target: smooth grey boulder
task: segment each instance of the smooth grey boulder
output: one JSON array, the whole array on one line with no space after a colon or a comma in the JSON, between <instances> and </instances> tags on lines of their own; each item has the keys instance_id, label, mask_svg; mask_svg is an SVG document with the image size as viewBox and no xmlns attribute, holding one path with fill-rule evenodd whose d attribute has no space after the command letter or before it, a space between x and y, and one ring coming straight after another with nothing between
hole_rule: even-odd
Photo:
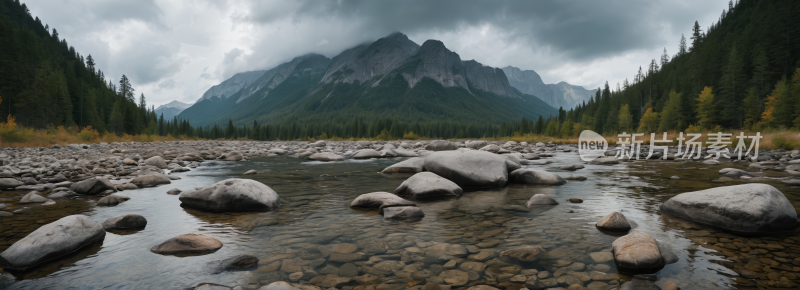
<instances>
[{"instance_id":1,"label":"smooth grey boulder","mask_svg":"<svg viewBox=\"0 0 800 290\"><path fill-rule=\"evenodd\" d=\"M627 231L631 229L631 225L622 213L616 212L612 212L604 217L596 223L596 227L600 229L612 231Z\"/></svg>"},{"instance_id":2,"label":"smooth grey boulder","mask_svg":"<svg viewBox=\"0 0 800 290\"><path fill-rule=\"evenodd\" d=\"M732 178L739 178L743 176L755 176L751 173L740 169L730 168L725 168L721 170L720 169L719 173L722 174L727 177Z\"/></svg>"},{"instance_id":3,"label":"smooth grey boulder","mask_svg":"<svg viewBox=\"0 0 800 290\"><path fill-rule=\"evenodd\" d=\"M73 184L69 189L74 192L79 194L90 195L96 195L106 191L107 190L111 190L116 191L115 186L108 180L104 178L96 177L77 182Z\"/></svg>"},{"instance_id":4,"label":"smooth grey boulder","mask_svg":"<svg viewBox=\"0 0 800 290\"><path fill-rule=\"evenodd\" d=\"M579 175L573 175L575 174L568 176L564 178L565 180L572 181L583 181L587 180L587 177Z\"/></svg>"},{"instance_id":5,"label":"smooth grey boulder","mask_svg":"<svg viewBox=\"0 0 800 290\"><path fill-rule=\"evenodd\" d=\"M552 198L544 194L534 194L526 203L526 207L531 208L529 207L536 206L541 206L558 205L559 203Z\"/></svg>"},{"instance_id":6,"label":"smooth grey boulder","mask_svg":"<svg viewBox=\"0 0 800 290\"><path fill-rule=\"evenodd\" d=\"M665 264L656 241L646 233L642 232L634 232L621 237L615 240L612 244L612 250L615 262L618 268L625 271L641 273L653 273L661 269Z\"/></svg>"},{"instance_id":7,"label":"smooth grey boulder","mask_svg":"<svg viewBox=\"0 0 800 290\"><path fill-rule=\"evenodd\" d=\"M350 207L373 208L377 208L382 209L387 207L404 206L415 206L415 203L404 199L394 194L386 192L374 192L370 193L362 194L352 201Z\"/></svg>"},{"instance_id":8,"label":"smooth grey boulder","mask_svg":"<svg viewBox=\"0 0 800 290\"><path fill-rule=\"evenodd\" d=\"M342 161L346 159L342 156L331 152L324 152L320 153L316 153L309 156L308 159L312 160L325 161Z\"/></svg>"},{"instance_id":9,"label":"smooth grey boulder","mask_svg":"<svg viewBox=\"0 0 800 290\"><path fill-rule=\"evenodd\" d=\"M611 165L618 164L621 162L616 157L612 156L607 156L605 157L601 157L593 160L589 162L590 164L599 165Z\"/></svg>"},{"instance_id":10,"label":"smooth grey boulder","mask_svg":"<svg viewBox=\"0 0 800 290\"><path fill-rule=\"evenodd\" d=\"M23 183L13 178L0 178L0 189L12 189L17 187L23 185Z\"/></svg>"},{"instance_id":11,"label":"smooth grey boulder","mask_svg":"<svg viewBox=\"0 0 800 290\"><path fill-rule=\"evenodd\" d=\"M240 161L244 159L244 157L240 152L236 151L231 151L219 157L218 159L226 161Z\"/></svg>"},{"instance_id":12,"label":"smooth grey boulder","mask_svg":"<svg viewBox=\"0 0 800 290\"><path fill-rule=\"evenodd\" d=\"M71 197L76 195L76 193L68 190L64 190L60 191L50 194L49 198L52 199L63 199Z\"/></svg>"},{"instance_id":13,"label":"smooth grey boulder","mask_svg":"<svg viewBox=\"0 0 800 290\"><path fill-rule=\"evenodd\" d=\"M387 207L383 209L384 220L404 220L419 219L425 216L421 209L415 206L399 206L395 207Z\"/></svg>"},{"instance_id":14,"label":"smooth grey boulder","mask_svg":"<svg viewBox=\"0 0 800 290\"><path fill-rule=\"evenodd\" d=\"M19 204L39 203L43 203L48 201L48 199L37 194L36 191L32 191L23 196L19 202Z\"/></svg>"},{"instance_id":15,"label":"smooth grey boulder","mask_svg":"<svg viewBox=\"0 0 800 290\"><path fill-rule=\"evenodd\" d=\"M113 195L109 195L98 200L97 205L102 206L115 206L130 199L130 197L125 196Z\"/></svg>"},{"instance_id":16,"label":"smooth grey boulder","mask_svg":"<svg viewBox=\"0 0 800 290\"><path fill-rule=\"evenodd\" d=\"M567 181L555 174L546 171L529 169L519 169L512 171L509 175L510 181L515 183L519 183L535 185L561 185L566 184Z\"/></svg>"},{"instance_id":17,"label":"smooth grey boulder","mask_svg":"<svg viewBox=\"0 0 800 290\"><path fill-rule=\"evenodd\" d=\"M702 224L723 229L734 233L747 235L786 231L794 229L797 225L797 214L794 208L782 192L770 185L757 183L719 187L698 191L683 193L669 199L660 206L661 212Z\"/></svg>"},{"instance_id":18,"label":"smooth grey boulder","mask_svg":"<svg viewBox=\"0 0 800 290\"><path fill-rule=\"evenodd\" d=\"M476 149L476 150L484 147L489 144L488 143L488 142L481 140L469 140L471 141L466 141L465 144L466 148Z\"/></svg>"},{"instance_id":19,"label":"smooth grey boulder","mask_svg":"<svg viewBox=\"0 0 800 290\"><path fill-rule=\"evenodd\" d=\"M364 159L375 158L379 158L384 157L379 152L373 149L362 149L357 151L356 151L354 155L351 157L354 159Z\"/></svg>"},{"instance_id":20,"label":"smooth grey boulder","mask_svg":"<svg viewBox=\"0 0 800 290\"><path fill-rule=\"evenodd\" d=\"M172 189L168 191L167 190L167 194L172 195L178 195L182 193L182 190L175 188L173 189Z\"/></svg>"},{"instance_id":21,"label":"smooth grey boulder","mask_svg":"<svg viewBox=\"0 0 800 290\"><path fill-rule=\"evenodd\" d=\"M160 174L150 174L146 175L138 176L129 183L136 185L139 188L155 187L156 186L166 184L170 184L171 180L164 175Z\"/></svg>"},{"instance_id":22,"label":"smooth grey boulder","mask_svg":"<svg viewBox=\"0 0 800 290\"><path fill-rule=\"evenodd\" d=\"M399 196L408 197L420 200L429 199L433 199L453 197L459 197L462 195L463 191L458 185L453 182L435 174L430 172L421 172L414 175L402 183L393 193Z\"/></svg>"},{"instance_id":23,"label":"smooth grey boulder","mask_svg":"<svg viewBox=\"0 0 800 290\"><path fill-rule=\"evenodd\" d=\"M79 215L70 215L48 224L44 225L17 242L0 254L0 268L23 270L62 256L75 251L83 247L104 239L106 233L102 226L87 216Z\"/></svg>"},{"instance_id":24,"label":"smooth grey boulder","mask_svg":"<svg viewBox=\"0 0 800 290\"><path fill-rule=\"evenodd\" d=\"M425 148L425 150L432 151L440 151L455 150L459 148L459 147L456 143L448 141L442 140L437 140L430 142Z\"/></svg>"},{"instance_id":25,"label":"smooth grey boulder","mask_svg":"<svg viewBox=\"0 0 800 290\"><path fill-rule=\"evenodd\" d=\"M454 182L463 188L491 188L504 186L508 181L508 170L507 159L501 156L488 152L473 150L468 151L445 151L435 152L429 155L425 158L424 169Z\"/></svg>"},{"instance_id":26,"label":"smooth grey boulder","mask_svg":"<svg viewBox=\"0 0 800 290\"><path fill-rule=\"evenodd\" d=\"M184 191L180 194L179 199L184 205L194 208L213 211L268 211L275 210L280 206L280 202L278 194L266 185L257 181L246 179L233 178L218 182L212 185L200 188L195 188Z\"/></svg>"},{"instance_id":27,"label":"smooth grey boulder","mask_svg":"<svg viewBox=\"0 0 800 290\"><path fill-rule=\"evenodd\" d=\"M161 169L165 169L168 167L164 159L160 156L154 156L145 160L145 164L148 165L157 167Z\"/></svg>"},{"instance_id":28,"label":"smooth grey boulder","mask_svg":"<svg viewBox=\"0 0 800 290\"><path fill-rule=\"evenodd\" d=\"M397 173L415 173L422 172L424 167L424 162L425 158L421 157L414 157L416 158L411 158L392 165L388 167L380 172L386 174Z\"/></svg>"},{"instance_id":29,"label":"smooth grey boulder","mask_svg":"<svg viewBox=\"0 0 800 290\"><path fill-rule=\"evenodd\" d=\"M191 233L182 235L172 238L152 247L150 251L154 253L165 255L196 254L204 254L216 251L223 246L222 242L213 237L205 235Z\"/></svg>"},{"instance_id":30,"label":"smooth grey boulder","mask_svg":"<svg viewBox=\"0 0 800 290\"><path fill-rule=\"evenodd\" d=\"M105 230L124 229L136 229L143 228L147 225L147 220L143 216L136 214L128 214L120 216L113 217L106 220L102 225Z\"/></svg>"}]
</instances>

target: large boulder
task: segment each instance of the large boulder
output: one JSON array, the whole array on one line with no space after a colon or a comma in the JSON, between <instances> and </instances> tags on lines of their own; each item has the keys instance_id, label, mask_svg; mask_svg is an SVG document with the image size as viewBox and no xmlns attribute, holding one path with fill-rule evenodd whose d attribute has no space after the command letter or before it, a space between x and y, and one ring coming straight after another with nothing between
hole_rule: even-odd
<instances>
[{"instance_id":1,"label":"large boulder","mask_svg":"<svg viewBox=\"0 0 800 290\"><path fill-rule=\"evenodd\" d=\"M198 234L185 234L167 240L157 245L153 246L150 250L151 252L164 255L198 254L210 253L217 250L224 245L217 239L209 236Z\"/></svg>"},{"instance_id":2,"label":"large boulder","mask_svg":"<svg viewBox=\"0 0 800 290\"><path fill-rule=\"evenodd\" d=\"M0 189L12 189L17 187L23 185L23 183L13 178L0 178Z\"/></svg>"},{"instance_id":3,"label":"large boulder","mask_svg":"<svg viewBox=\"0 0 800 290\"><path fill-rule=\"evenodd\" d=\"M350 207L371 208L377 208L382 209L387 207L404 206L415 206L415 203L404 199L394 194L386 192L374 192L370 193L362 194L352 201Z\"/></svg>"},{"instance_id":4,"label":"large boulder","mask_svg":"<svg viewBox=\"0 0 800 290\"><path fill-rule=\"evenodd\" d=\"M145 160L145 164L148 165L157 167L161 169L165 169L168 167L164 159L160 156L154 156Z\"/></svg>"},{"instance_id":5,"label":"large boulder","mask_svg":"<svg viewBox=\"0 0 800 290\"><path fill-rule=\"evenodd\" d=\"M320 153L316 153L309 156L308 159L312 160L325 161L342 161L345 159L343 156L330 152L324 152Z\"/></svg>"},{"instance_id":6,"label":"large boulder","mask_svg":"<svg viewBox=\"0 0 800 290\"><path fill-rule=\"evenodd\" d=\"M432 151L440 151L455 150L459 148L459 147L456 143L448 141L440 140L435 140L428 144L425 148L425 150Z\"/></svg>"},{"instance_id":7,"label":"large boulder","mask_svg":"<svg viewBox=\"0 0 800 290\"><path fill-rule=\"evenodd\" d=\"M621 237L615 240L612 244L612 248L615 262L618 268L624 271L639 273L653 273L661 269L665 264L657 244L656 240L651 237L646 233L642 232L636 232Z\"/></svg>"},{"instance_id":8,"label":"large boulder","mask_svg":"<svg viewBox=\"0 0 800 290\"><path fill-rule=\"evenodd\" d=\"M600 229L611 231L627 231L631 229L631 225L622 213L616 212L612 212L604 217L596 223L596 227Z\"/></svg>"},{"instance_id":9,"label":"large boulder","mask_svg":"<svg viewBox=\"0 0 800 290\"><path fill-rule=\"evenodd\" d=\"M158 185L167 184L171 183L170 179L164 175L160 174L150 174L146 175L138 176L129 183L136 185L139 188L154 187Z\"/></svg>"},{"instance_id":10,"label":"large boulder","mask_svg":"<svg viewBox=\"0 0 800 290\"><path fill-rule=\"evenodd\" d=\"M90 218L82 215L70 215L49 224L44 225L17 242L0 254L0 267L10 269L26 269L47 261L60 257L103 239L106 233L101 225Z\"/></svg>"},{"instance_id":11,"label":"large boulder","mask_svg":"<svg viewBox=\"0 0 800 290\"><path fill-rule=\"evenodd\" d=\"M79 194L90 195L96 195L103 192L107 190L111 190L116 191L115 186L108 180L104 178L96 177L77 182L73 184L69 189L74 192Z\"/></svg>"},{"instance_id":12,"label":"large boulder","mask_svg":"<svg viewBox=\"0 0 800 290\"><path fill-rule=\"evenodd\" d=\"M529 169L519 169L512 171L509 175L510 182L519 183L537 185L562 185L566 183L566 180L559 176L555 174L546 171Z\"/></svg>"},{"instance_id":13,"label":"large boulder","mask_svg":"<svg viewBox=\"0 0 800 290\"><path fill-rule=\"evenodd\" d=\"M147 220L143 216L136 214L128 214L120 216L113 217L106 220L102 225L105 230L124 229L136 229L143 228L147 225Z\"/></svg>"},{"instance_id":14,"label":"large boulder","mask_svg":"<svg viewBox=\"0 0 800 290\"><path fill-rule=\"evenodd\" d=\"M504 186L508 180L508 170L507 159L501 156L483 151L472 150L470 151L452 151L434 152L425 158L424 166L425 170L432 172L454 182L463 188L488 188Z\"/></svg>"},{"instance_id":15,"label":"large boulder","mask_svg":"<svg viewBox=\"0 0 800 290\"><path fill-rule=\"evenodd\" d=\"M422 172L424 167L424 162L425 158L419 157L411 158L400 162L390 166L384 169L381 173L389 174L392 173L415 173Z\"/></svg>"},{"instance_id":16,"label":"large boulder","mask_svg":"<svg viewBox=\"0 0 800 290\"><path fill-rule=\"evenodd\" d=\"M797 213L784 194L774 187L766 184L753 183L749 184L719 187L698 191L683 193L669 199L660 206L661 212L677 217L740 234L755 234L786 231L793 229L797 226Z\"/></svg>"},{"instance_id":17,"label":"large boulder","mask_svg":"<svg viewBox=\"0 0 800 290\"><path fill-rule=\"evenodd\" d=\"M354 155L351 157L354 159L364 159L377 158L384 157L379 152L373 149L363 149L356 151Z\"/></svg>"},{"instance_id":18,"label":"large boulder","mask_svg":"<svg viewBox=\"0 0 800 290\"><path fill-rule=\"evenodd\" d=\"M212 185L200 188L195 188L184 191L180 194L179 199L184 205L195 208L214 211L267 211L276 210L280 205L279 195L269 187L259 182L253 180L232 178L218 182Z\"/></svg>"},{"instance_id":19,"label":"large boulder","mask_svg":"<svg viewBox=\"0 0 800 290\"><path fill-rule=\"evenodd\" d=\"M402 183L393 193L399 196L408 197L419 200L426 199L433 199L453 197L459 197L462 195L463 191L458 185L449 180L430 172L421 172L414 175Z\"/></svg>"}]
</instances>

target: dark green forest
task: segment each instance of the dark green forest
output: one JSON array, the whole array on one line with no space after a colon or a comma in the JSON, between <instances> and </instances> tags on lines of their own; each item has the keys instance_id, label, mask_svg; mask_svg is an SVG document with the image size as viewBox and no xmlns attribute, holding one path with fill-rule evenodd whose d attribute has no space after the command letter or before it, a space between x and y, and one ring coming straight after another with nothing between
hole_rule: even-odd
<instances>
[{"instance_id":1,"label":"dark green forest","mask_svg":"<svg viewBox=\"0 0 800 290\"><path fill-rule=\"evenodd\" d=\"M626 131L648 132L725 129L769 130L800 129L800 51L800 2L789 0L744 0L730 3L716 22L704 27L697 23L687 23L693 32L683 38L679 47L668 50L635 73L631 80L615 86L604 85L590 101L570 110L559 109L557 113L529 105L542 101L532 96L513 100L474 90L474 96L459 88L445 88L433 81L424 81L410 90L402 78L390 78L376 88L365 89L359 84L330 84L307 91L321 76L312 72L287 81L270 93L270 98L247 98L244 106L234 106L235 97L206 100L186 112L200 116L215 110L223 110L222 116L200 121L205 126L193 126L186 120L160 118L146 103L144 94L138 94L124 75L119 81L109 82L90 55L83 56L58 35L57 30L45 25L17 0L1 0L0 6L0 114L14 116L20 125L32 128L91 126L101 132L134 134L183 135L194 138L247 138L259 140L288 140L325 137L356 138L401 138L405 135L432 138L473 138L536 134L558 137L573 137L586 128L608 135ZM514 112L498 116L497 111Z\"/></svg>"}]
</instances>

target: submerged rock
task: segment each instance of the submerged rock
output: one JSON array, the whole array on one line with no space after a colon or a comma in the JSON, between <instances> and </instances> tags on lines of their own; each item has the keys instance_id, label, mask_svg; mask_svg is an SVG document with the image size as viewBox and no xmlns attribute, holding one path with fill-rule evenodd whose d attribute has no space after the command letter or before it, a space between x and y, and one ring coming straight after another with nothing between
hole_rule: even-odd
<instances>
[{"instance_id":1,"label":"submerged rock","mask_svg":"<svg viewBox=\"0 0 800 290\"><path fill-rule=\"evenodd\" d=\"M425 158L424 167L426 170L452 181L463 188L488 188L504 186L508 181L508 168L507 159L498 155L482 151L472 150L470 151L450 151L434 152Z\"/></svg>"},{"instance_id":2,"label":"submerged rock","mask_svg":"<svg viewBox=\"0 0 800 290\"><path fill-rule=\"evenodd\" d=\"M536 194L530 198L526 205L529 208L533 206L542 205L548 206L549 205L558 205L559 203L552 198L544 194Z\"/></svg>"},{"instance_id":3,"label":"submerged rock","mask_svg":"<svg viewBox=\"0 0 800 290\"><path fill-rule=\"evenodd\" d=\"M69 215L49 224L44 225L17 242L0 254L0 267L10 269L18 269L23 270L62 256L77 250L83 247L103 239L106 233L102 226L87 216L79 215Z\"/></svg>"},{"instance_id":4,"label":"submerged rock","mask_svg":"<svg viewBox=\"0 0 800 290\"><path fill-rule=\"evenodd\" d=\"M462 195L463 191L458 185L449 180L430 172L421 172L414 175L402 183L394 192L395 195L402 196L411 197L415 199L433 199L453 197L459 197Z\"/></svg>"},{"instance_id":5,"label":"submerged rock","mask_svg":"<svg viewBox=\"0 0 800 290\"><path fill-rule=\"evenodd\" d=\"M167 194L172 195L178 195L182 193L183 192L179 189L176 188L172 189L168 191L167 190Z\"/></svg>"},{"instance_id":6,"label":"submerged rock","mask_svg":"<svg viewBox=\"0 0 800 290\"><path fill-rule=\"evenodd\" d=\"M102 206L114 206L131 199L130 197L125 196L113 195L109 195L98 200L97 205Z\"/></svg>"},{"instance_id":7,"label":"submerged rock","mask_svg":"<svg viewBox=\"0 0 800 290\"><path fill-rule=\"evenodd\" d=\"M197 234L185 234L167 240L151 248L150 251L154 253L165 255L188 254L201 254L216 251L224 245L220 241L215 238L209 236Z\"/></svg>"},{"instance_id":8,"label":"submerged rock","mask_svg":"<svg viewBox=\"0 0 800 290\"><path fill-rule=\"evenodd\" d=\"M351 157L354 159L362 159L379 158L384 157L379 152L373 149L361 149L363 150L359 150Z\"/></svg>"},{"instance_id":9,"label":"submerged rock","mask_svg":"<svg viewBox=\"0 0 800 290\"><path fill-rule=\"evenodd\" d=\"M631 225L622 213L616 212L612 212L604 217L596 223L596 227L600 229L612 231L627 231L631 229Z\"/></svg>"},{"instance_id":10,"label":"submerged rock","mask_svg":"<svg viewBox=\"0 0 800 290\"><path fill-rule=\"evenodd\" d=\"M143 216L136 214L129 214L125 215L119 216L107 219L102 225L105 230L124 229L136 229L143 228L147 225L147 220Z\"/></svg>"},{"instance_id":11,"label":"submerged rock","mask_svg":"<svg viewBox=\"0 0 800 290\"><path fill-rule=\"evenodd\" d=\"M518 260L522 262L529 262L536 261L540 255L544 254L546 251L543 247L539 246L524 246L504 251L500 253L501 256L510 257Z\"/></svg>"},{"instance_id":12,"label":"submerged rock","mask_svg":"<svg viewBox=\"0 0 800 290\"><path fill-rule=\"evenodd\" d=\"M389 174L392 173L415 173L422 172L424 164L425 158L419 157L411 158L400 162L390 166L384 169L381 173Z\"/></svg>"},{"instance_id":13,"label":"submerged rock","mask_svg":"<svg viewBox=\"0 0 800 290\"><path fill-rule=\"evenodd\" d=\"M187 190L181 193L179 197L182 204L195 208L214 211L267 211L276 210L280 205L279 195L269 187L257 181L246 179L233 178L218 182L212 185L200 188L195 188Z\"/></svg>"},{"instance_id":14,"label":"submerged rock","mask_svg":"<svg viewBox=\"0 0 800 290\"><path fill-rule=\"evenodd\" d=\"M393 207L387 207L383 209L384 219L389 220L411 220L420 219L425 216L421 209L415 206L397 206Z\"/></svg>"},{"instance_id":15,"label":"submerged rock","mask_svg":"<svg viewBox=\"0 0 800 290\"><path fill-rule=\"evenodd\" d=\"M235 270L239 270L248 269L254 266L258 263L259 259L253 255L247 254L242 254L227 259L216 261L210 262L213 268L218 271Z\"/></svg>"},{"instance_id":16,"label":"submerged rock","mask_svg":"<svg viewBox=\"0 0 800 290\"><path fill-rule=\"evenodd\" d=\"M519 169L512 171L509 175L511 182L518 183L537 185L561 185L566 184L566 180L555 174L545 171L529 169Z\"/></svg>"},{"instance_id":17,"label":"submerged rock","mask_svg":"<svg viewBox=\"0 0 800 290\"><path fill-rule=\"evenodd\" d=\"M374 208L378 208L382 209L387 207L404 206L415 206L415 203L404 199L394 194L386 192L373 192L369 193L363 194L359 196L351 202L350 207Z\"/></svg>"},{"instance_id":18,"label":"submerged rock","mask_svg":"<svg viewBox=\"0 0 800 290\"><path fill-rule=\"evenodd\" d=\"M684 193L678 195L664 202L660 207L661 211L670 215L741 234L754 234L787 231L793 229L797 226L797 214L794 208L782 192L770 185L754 183L739 185L718 187L704 190Z\"/></svg>"},{"instance_id":19,"label":"submerged rock","mask_svg":"<svg viewBox=\"0 0 800 290\"><path fill-rule=\"evenodd\" d=\"M612 248L615 262L617 267L625 271L647 273L653 273L661 269L665 264L655 240L646 233L642 232L635 232L616 239L612 244Z\"/></svg>"}]
</instances>

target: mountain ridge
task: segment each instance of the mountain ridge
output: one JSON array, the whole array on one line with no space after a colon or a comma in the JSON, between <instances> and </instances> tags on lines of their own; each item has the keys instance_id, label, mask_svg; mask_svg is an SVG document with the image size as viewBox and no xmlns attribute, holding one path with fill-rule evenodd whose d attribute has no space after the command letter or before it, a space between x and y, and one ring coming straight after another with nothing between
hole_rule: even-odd
<instances>
[{"instance_id":1,"label":"mountain ridge","mask_svg":"<svg viewBox=\"0 0 800 290\"><path fill-rule=\"evenodd\" d=\"M539 75L534 70L524 70L511 66L501 68L507 77L510 84L515 88L522 92L536 96L555 108L563 107L564 109L568 110L589 100L590 97L595 95L596 90L588 90L581 86L573 85L563 81L556 84L545 84Z\"/></svg>"}]
</instances>

